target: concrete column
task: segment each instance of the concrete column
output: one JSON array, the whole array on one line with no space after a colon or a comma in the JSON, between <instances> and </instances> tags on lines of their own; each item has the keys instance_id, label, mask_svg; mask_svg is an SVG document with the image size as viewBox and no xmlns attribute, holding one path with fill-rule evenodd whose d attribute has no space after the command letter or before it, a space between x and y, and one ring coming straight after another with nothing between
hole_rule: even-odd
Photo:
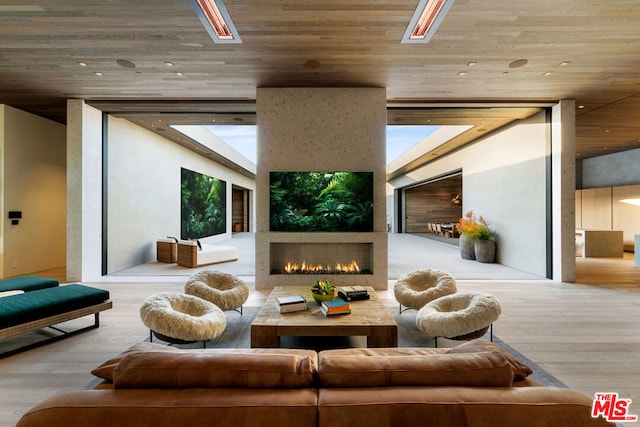
<instances>
[{"instance_id":1,"label":"concrete column","mask_svg":"<svg viewBox=\"0 0 640 427\"><path fill-rule=\"evenodd\" d=\"M575 243L575 157L575 100L562 100L552 108L551 139L552 196L552 217L553 253L553 280L567 282L575 282L576 278Z\"/></svg>"},{"instance_id":2,"label":"concrete column","mask_svg":"<svg viewBox=\"0 0 640 427\"><path fill-rule=\"evenodd\" d=\"M102 112L85 104L83 100L68 100L67 105L67 265L67 281L89 281L101 277L102 241Z\"/></svg>"}]
</instances>

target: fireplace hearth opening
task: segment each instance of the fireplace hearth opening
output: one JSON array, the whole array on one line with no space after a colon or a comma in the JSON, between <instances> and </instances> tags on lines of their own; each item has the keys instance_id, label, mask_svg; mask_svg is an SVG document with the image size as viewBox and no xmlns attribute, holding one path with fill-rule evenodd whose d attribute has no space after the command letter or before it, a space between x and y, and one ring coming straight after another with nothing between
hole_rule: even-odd
<instances>
[{"instance_id":1,"label":"fireplace hearth opening","mask_svg":"<svg viewBox=\"0 0 640 427\"><path fill-rule=\"evenodd\" d=\"M335 275L360 275L373 274L372 263L372 245L368 243L271 243L271 274L302 275L330 274Z\"/></svg>"},{"instance_id":2,"label":"fireplace hearth opening","mask_svg":"<svg viewBox=\"0 0 640 427\"><path fill-rule=\"evenodd\" d=\"M352 261L348 263L335 263L335 265L309 264L304 259L301 263L293 262L287 262L282 269L273 268L271 274L374 274L370 269L360 269L356 261Z\"/></svg>"}]
</instances>

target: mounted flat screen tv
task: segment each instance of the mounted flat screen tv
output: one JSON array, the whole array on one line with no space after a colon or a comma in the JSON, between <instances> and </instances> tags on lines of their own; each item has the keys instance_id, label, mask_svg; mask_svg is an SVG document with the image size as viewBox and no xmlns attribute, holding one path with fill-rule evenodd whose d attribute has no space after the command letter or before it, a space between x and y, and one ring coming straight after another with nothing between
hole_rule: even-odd
<instances>
[{"instance_id":1,"label":"mounted flat screen tv","mask_svg":"<svg viewBox=\"0 0 640 427\"><path fill-rule=\"evenodd\" d=\"M181 167L181 239L195 239L224 233L226 229L226 182L219 179Z\"/></svg>"},{"instance_id":2,"label":"mounted flat screen tv","mask_svg":"<svg viewBox=\"0 0 640 427\"><path fill-rule=\"evenodd\" d=\"M270 231L297 232L373 232L373 172L319 172L270 172Z\"/></svg>"}]
</instances>

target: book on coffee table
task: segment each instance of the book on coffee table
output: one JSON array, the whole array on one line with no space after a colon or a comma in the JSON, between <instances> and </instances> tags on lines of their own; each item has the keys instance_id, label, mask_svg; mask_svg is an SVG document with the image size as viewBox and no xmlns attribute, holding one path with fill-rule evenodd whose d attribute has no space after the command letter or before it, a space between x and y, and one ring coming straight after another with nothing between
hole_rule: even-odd
<instances>
[{"instance_id":1,"label":"book on coffee table","mask_svg":"<svg viewBox=\"0 0 640 427\"><path fill-rule=\"evenodd\" d=\"M341 299L336 299L329 301L323 301L321 304L321 310L324 315L327 316L338 314L348 314L351 312L350 305L345 300Z\"/></svg>"},{"instance_id":2,"label":"book on coffee table","mask_svg":"<svg viewBox=\"0 0 640 427\"><path fill-rule=\"evenodd\" d=\"M338 296L345 301L353 301L370 299L370 295L368 293L367 289L361 286L346 286L339 289Z\"/></svg>"},{"instance_id":3,"label":"book on coffee table","mask_svg":"<svg viewBox=\"0 0 640 427\"><path fill-rule=\"evenodd\" d=\"M297 295L291 295L281 296L276 299L276 305L280 313L285 313L306 310L307 308L306 299L301 295L295 294Z\"/></svg>"}]
</instances>

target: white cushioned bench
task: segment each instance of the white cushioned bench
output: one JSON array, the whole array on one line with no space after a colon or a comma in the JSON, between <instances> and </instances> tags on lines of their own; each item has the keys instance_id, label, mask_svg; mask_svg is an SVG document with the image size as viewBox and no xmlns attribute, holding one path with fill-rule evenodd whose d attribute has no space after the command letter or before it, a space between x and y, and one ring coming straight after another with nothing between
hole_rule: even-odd
<instances>
[{"instance_id":1,"label":"white cushioned bench","mask_svg":"<svg viewBox=\"0 0 640 427\"><path fill-rule=\"evenodd\" d=\"M232 246L216 245L202 244L202 249L199 249L196 241L179 241L178 244L177 264L182 266L191 268L201 266L238 260L239 252L237 248Z\"/></svg>"}]
</instances>

